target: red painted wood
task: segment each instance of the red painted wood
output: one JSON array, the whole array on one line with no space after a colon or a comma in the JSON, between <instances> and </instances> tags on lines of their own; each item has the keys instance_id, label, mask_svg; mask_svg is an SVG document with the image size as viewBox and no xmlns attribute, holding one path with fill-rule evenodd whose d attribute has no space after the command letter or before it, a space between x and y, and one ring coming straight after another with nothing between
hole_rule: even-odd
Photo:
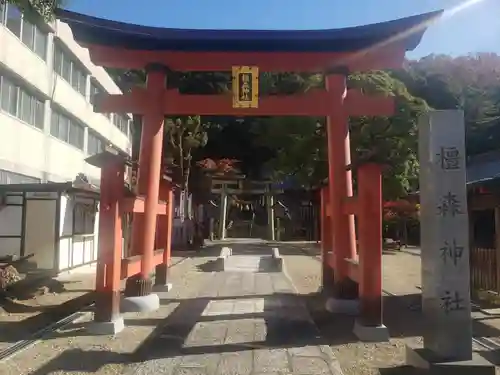
<instances>
[{"instance_id":1,"label":"red painted wood","mask_svg":"<svg viewBox=\"0 0 500 375\"><path fill-rule=\"evenodd\" d=\"M363 71L401 68L405 57L405 49L396 43L389 43L364 51L345 53L277 53L209 52L148 51L129 50L95 45L87 45L93 63L100 66L127 69L143 69L150 63L161 63L175 71L231 71L232 66L258 66L261 72L321 72L337 66L347 66L352 71Z\"/></svg>"},{"instance_id":2,"label":"red painted wood","mask_svg":"<svg viewBox=\"0 0 500 375\"><path fill-rule=\"evenodd\" d=\"M170 186L168 190L167 210L167 214L165 218L166 220L165 233L165 250L163 256L163 263L170 267L171 261L171 247L172 243L173 213L173 202L174 194Z\"/></svg>"},{"instance_id":3,"label":"red painted wood","mask_svg":"<svg viewBox=\"0 0 500 375\"><path fill-rule=\"evenodd\" d=\"M140 273L143 267L143 260L141 256L131 256L133 257L126 258L121 260L121 268L120 277L122 280L132 276L134 276ZM154 251L153 256L151 261L152 263L152 267L163 263L164 251L165 250L162 249Z\"/></svg>"},{"instance_id":4,"label":"red painted wood","mask_svg":"<svg viewBox=\"0 0 500 375\"><path fill-rule=\"evenodd\" d=\"M145 213L145 202L144 198L140 197L130 197L128 198L124 198L121 205L121 213ZM157 215L167 215L167 204L162 202L158 202Z\"/></svg>"},{"instance_id":5,"label":"red painted wood","mask_svg":"<svg viewBox=\"0 0 500 375\"><path fill-rule=\"evenodd\" d=\"M361 324L368 326L378 326L382 324L382 170L381 166L374 164L368 164L360 167L358 173L359 195L359 224L360 252L359 261L360 273L359 288L361 311L360 318Z\"/></svg>"},{"instance_id":6,"label":"red painted wood","mask_svg":"<svg viewBox=\"0 0 500 375\"><path fill-rule=\"evenodd\" d=\"M162 112L161 103L157 100L163 93L166 83L166 73L163 71L155 71L148 73L147 88L150 97L154 98L148 106L143 118L143 124L141 138L138 178L138 185L144 189L145 198L144 201L144 212L142 222L134 222L133 226L132 247L134 254L142 254L141 269L141 277L145 279L149 279L149 275L154 267L153 263L155 242L155 235L157 224L159 189L161 168L161 161L163 142L164 116ZM139 230L139 224L141 226L142 231Z\"/></svg>"},{"instance_id":7,"label":"red painted wood","mask_svg":"<svg viewBox=\"0 0 500 375\"><path fill-rule=\"evenodd\" d=\"M332 237L331 230L332 230L330 218L327 216L328 196L328 187L324 187L320 190L321 204L321 216L320 225L321 245L322 263L328 265L329 261L329 253L332 249Z\"/></svg>"},{"instance_id":8,"label":"red painted wood","mask_svg":"<svg viewBox=\"0 0 500 375\"><path fill-rule=\"evenodd\" d=\"M302 95L278 96L270 96L259 98L259 108L233 108L231 95L181 95L175 90L167 90L161 100L163 104L163 111L165 115L219 115L250 116L327 116L333 111L329 93L321 90L315 90ZM96 111L104 113L130 113L143 114L151 110L158 101L157 97L153 99L145 89L135 88L130 94L122 95L111 95L105 94L99 97ZM345 110L349 116L388 116L394 114L394 98L385 96L367 96L357 90L349 90L345 100Z\"/></svg>"},{"instance_id":9,"label":"red painted wood","mask_svg":"<svg viewBox=\"0 0 500 375\"><path fill-rule=\"evenodd\" d=\"M328 176L329 200L331 212L332 240L334 252L335 270L335 284L339 286L336 290L342 294L344 289L340 287L345 283L349 277L349 269L344 259L352 259L356 254L353 229L351 218L343 212L343 201L349 194L352 182L349 180L351 176L345 168L350 163L349 146L348 113L347 105L344 100L346 91L346 77L338 75L328 75L326 79L326 87L329 97L328 102L330 103L327 121L328 163L329 163ZM343 298L343 295L337 295L337 298Z\"/></svg>"},{"instance_id":10,"label":"red painted wood","mask_svg":"<svg viewBox=\"0 0 500 375\"><path fill-rule=\"evenodd\" d=\"M96 291L117 292L120 288L120 266L122 251L122 234L121 211L119 205L123 195L124 165L118 162L115 163L111 162L101 167L100 202L99 237L99 248L96 275Z\"/></svg>"},{"instance_id":11,"label":"red painted wood","mask_svg":"<svg viewBox=\"0 0 500 375\"><path fill-rule=\"evenodd\" d=\"M351 214L353 215L358 214L358 206L359 208L358 199L355 197L348 197L344 199L343 204L343 210L344 214Z\"/></svg>"},{"instance_id":12,"label":"red painted wood","mask_svg":"<svg viewBox=\"0 0 500 375\"><path fill-rule=\"evenodd\" d=\"M173 194L172 185L169 181L162 180L160 183L160 200L165 201L166 210L165 211L165 215L158 216L157 220L156 239L156 248L160 248L164 249L163 256L163 263L170 266L171 250L172 228L173 216L172 218L173 210L172 204L173 200Z\"/></svg>"}]
</instances>

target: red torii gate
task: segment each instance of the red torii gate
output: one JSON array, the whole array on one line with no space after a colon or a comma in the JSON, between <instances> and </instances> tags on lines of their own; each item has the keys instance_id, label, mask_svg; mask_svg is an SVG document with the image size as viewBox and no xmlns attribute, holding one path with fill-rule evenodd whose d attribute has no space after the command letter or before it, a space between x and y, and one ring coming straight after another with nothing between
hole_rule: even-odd
<instances>
[{"instance_id":1,"label":"red torii gate","mask_svg":"<svg viewBox=\"0 0 500 375\"><path fill-rule=\"evenodd\" d=\"M120 173L115 167L115 182L106 184L105 170L102 171L101 228L117 228L118 211L113 207L122 206L121 212L143 213L142 220L134 220L133 243L134 253L141 256L135 291L138 296L151 294L152 283L149 276L154 266L164 264L156 272L156 277L165 281L169 255L155 257L154 248L157 215L166 210L158 203L164 117L175 115L193 115L276 116L285 115L326 117L329 167L329 186L323 193L324 203L322 237L325 266L334 270L334 280L324 280L333 284L334 295L338 304L353 297L353 284L360 283L361 327L382 327L381 304L381 172L379 166L360 166L358 199L353 197L348 120L349 116L388 116L393 114L394 101L387 97L368 97L359 91L346 89L346 77L351 72L402 67L406 51L416 48L429 23L442 13L435 12L377 24L337 30L295 31L191 30L153 28L100 19L60 9L57 16L70 26L78 43L87 48L94 64L110 68L145 69L147 74L146 88L134 87L128 95L102 95L95 110L105 113L134 113L143 115L143 122L138 175L139 197L132 201L118 196ZM182 95L175 89L167 89L168 72L205 71L234 71L242 67L250 79L251 97L239 96L235 107L231 95ZM258 72L321 72L325 74L326 88L299 95L256 97ZM101 302L107 313L96 315L95 320L107 323L118 317L119 278L98 274L97 286L109 302ZM100 232L101 266L117 274L115 263L119 260L116 243L121 241L121 233L116 229L112 234ZM358 214L360 221L359 229L360 251L358 268L353 214ZM128 272L127 277L136 276Z\"/></svg>"}]
</instances>

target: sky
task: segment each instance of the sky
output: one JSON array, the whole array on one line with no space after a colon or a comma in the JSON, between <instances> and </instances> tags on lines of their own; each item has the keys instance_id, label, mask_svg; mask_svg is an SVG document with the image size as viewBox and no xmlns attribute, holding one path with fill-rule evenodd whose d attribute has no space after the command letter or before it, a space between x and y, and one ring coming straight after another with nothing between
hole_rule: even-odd
<instances>
[{"instance_id":1,"label":"sky","mask_svg":"<svg viewBox=\"0 0 500 375\"><path fill-rule=\"evenodd\" d=\"M68 9L90 15L120 21L150 26L180 28L213 29L327 29L361 25L385 21L440 9L449 10L441 20L430 27L420 45L416 50L407 55L411 58L419 58L433 53L440 54L460 55L481 52L495 52L500 54L500 0L473 0L474 4L454 12L466 0L141 0L66 0Z\"/></svg>"}]
</instances>

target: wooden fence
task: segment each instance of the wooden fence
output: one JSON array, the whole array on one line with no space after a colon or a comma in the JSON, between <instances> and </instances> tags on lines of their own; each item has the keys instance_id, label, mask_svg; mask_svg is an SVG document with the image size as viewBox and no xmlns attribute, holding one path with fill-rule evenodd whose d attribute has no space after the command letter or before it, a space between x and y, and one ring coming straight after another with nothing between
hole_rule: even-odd
<instances>
[{"instance_id":1,"label":"wooden fence","mask_svg":"<svg viewBox=\"0 0 500 375\"><path fill-rule=\"evenodd\" d=\"M496 250L491 248L482 248L472 247L470 254L470 265L471 287L472 291L489 291L500 292L497 287L497 263Z\"/></svg>"}]
</instances>

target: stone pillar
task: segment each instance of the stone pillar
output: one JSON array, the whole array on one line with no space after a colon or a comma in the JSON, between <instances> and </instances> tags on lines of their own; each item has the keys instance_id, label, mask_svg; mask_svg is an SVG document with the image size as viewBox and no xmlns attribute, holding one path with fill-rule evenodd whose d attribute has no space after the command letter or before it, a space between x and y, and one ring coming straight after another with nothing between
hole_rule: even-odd
<instances>
[{"instance_id":1,"label":"stone pillar","mask_svg":"<svg viewBox=\"0 0 500 375\"><path fill-rule=\"evenodd\" d=\"M422 311L428 325L424 333L424 349L407 350L407 359L409 364L419 367L427 367L439 372L445 370L443 362L460 362L465 366L470 365L473 358L470 289L468 208L467 208L464 113L459 110L430 111L419 120L420 195L421 211ZM469 373L480 374L487 366L480 370L471 368Z\"/></svg>"},{"instance_id":2,"label":"stone pillar","mask_svg":"<svg viewBox=\"0 0 500 375\"><path fill-rule=\"evenodd\" d=\"M268 236L269 240L274 241L275 241L276 237L275 232L275 217L274 200L274 196L271 191L271 189L267 188L266 191L266 206L267 210L268 226Z\"/></svg>"},{"instance_id":3,"label":"stone pillar","mask_svg":"<svg viewBox=\"0 0 500 375\"><path fill-rule=\"evenodd\" d=\"M228 198L226 190L226 184L223 184L222 187L221 195L220 210L219 231L219 235L221 240L224 240L226 237L226 228L227 210Z\"/></svg>"}]
</instances>

